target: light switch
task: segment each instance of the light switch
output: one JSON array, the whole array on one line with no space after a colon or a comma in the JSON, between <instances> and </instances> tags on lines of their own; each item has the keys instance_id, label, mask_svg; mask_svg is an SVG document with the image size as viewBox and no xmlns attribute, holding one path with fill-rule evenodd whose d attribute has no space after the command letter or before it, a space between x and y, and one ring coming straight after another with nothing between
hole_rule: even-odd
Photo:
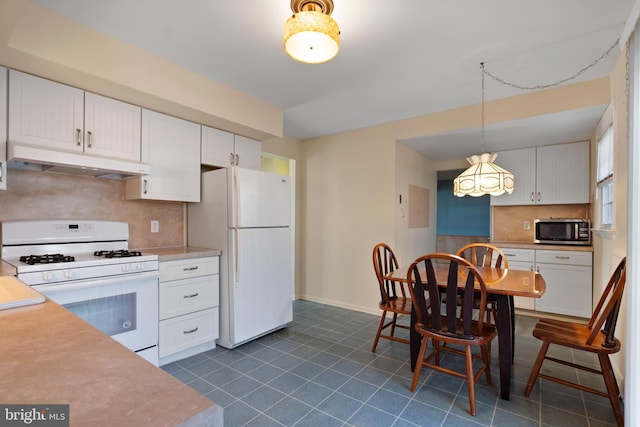
<instances>
[{"instance_id":1,"label":"light switch","mask_svg":"<svg viewBox=\"0 0 640 427\"><path fill-rule=\"evenodd\" d=\"M523 222L523 230L530 230L531 226L530 228L530 221L526 220L524 221Z\"/></svg>"},{"instance_id":2,"label":"light switch","mask_svg":"<svg viewBox=\"0 0 640 427\"><path fill-rule=\"evenodd\" d=\"M159 231L159 221L155 220L152 220L151 223L151 232L154 233L158 233Z\"/></svg>"}]
</instances>

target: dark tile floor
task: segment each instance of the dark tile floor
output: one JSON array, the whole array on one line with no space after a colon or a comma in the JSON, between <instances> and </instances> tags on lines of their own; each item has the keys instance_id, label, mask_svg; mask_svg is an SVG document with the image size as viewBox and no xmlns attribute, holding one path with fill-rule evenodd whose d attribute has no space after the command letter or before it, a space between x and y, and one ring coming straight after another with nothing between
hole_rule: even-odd
<instances>
[{"instance_id":1,"label":"dark tile floor","mask_svg":"<svg viewBox=\"0 0 640 427\"><path fill-rule=\"evenodd\" d=\"M499 370L497 364L497 343L494 344L492 371L493 385L487 385L483 377L476 386L477 414L474 418L469 414L466 384L463 380L423 368L416 393L409 391L412 376L408 361L409 348L403 344L382 339L375 354L370 351L379 317L359 312L306 301L294 301L294 322L286 328L232 350L219 348L164 366L167 372L224 407L225 426L509 426L602 426L615 425L615 420L607 399L542 380L537 383L530 397L524 397L523 391L540 344L530 333L537 319L525 316L516 316L516 350L510 401L499 400ZM550 367L583 383L603 387L598 377L567 367ZM446 361L464 369L463 357L447 353ZM568 350L555 350L575 359L585 362L584 356ZM596 363L595 359L588 358L586 363Z\"/></svg>"}]
</instances>

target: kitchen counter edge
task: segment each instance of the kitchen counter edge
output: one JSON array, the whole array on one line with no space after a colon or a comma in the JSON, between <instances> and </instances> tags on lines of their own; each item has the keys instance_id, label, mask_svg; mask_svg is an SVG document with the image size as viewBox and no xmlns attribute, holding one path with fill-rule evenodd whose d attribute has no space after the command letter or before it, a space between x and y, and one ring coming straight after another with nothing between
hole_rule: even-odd
<instances>
[{"instance_id":1,"label":"kitchen counter edge","mask_svg":"<svg viewBox=\"0 0 640 427\"><path fill-rule=\"evenodd\" d=\"M500 248L523 249L548 250L574 251L583 252L593 252L593 246L567 245L556 245L540 244L524 242L491 242L491 244Z\"/></svg>"},{"instance_id":2,"label":"kitchen counter edge","mask_svg":"<svg viewBox=\"0 0 640 427\"><path fill-rule=\"evenodd\" d=\"M184 246L186 247L156 248L143 249L142 251L147 254L153 254L158 255L158 259L160 262L206 257L221 256L221 251L217 249L193 247Z\"/></svg>"}]
</instances>

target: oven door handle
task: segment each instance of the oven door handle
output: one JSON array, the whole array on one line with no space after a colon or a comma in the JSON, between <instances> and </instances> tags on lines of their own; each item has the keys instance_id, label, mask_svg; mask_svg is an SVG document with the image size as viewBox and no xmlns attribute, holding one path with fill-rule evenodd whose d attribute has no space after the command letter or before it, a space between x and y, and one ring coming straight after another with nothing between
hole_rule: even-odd
<instances>
[{"instance_id":1,"label":"oven door handle","mask_svg":"<svg viewBox=\"0 0 640 427\"><path fill-rule=\"evenodd\" d=\"M129 283L142 280L155 279L157 280L159 276L158 271L151 271L132 274L121 275L105 277L106 278L97 278L82 280L67 282L61 282L31 286L32 288L43 294L46 292L48 294L65 291L70 291L86 289L98 286L103 286L118 285L127 282Z\"/></svg>"}]
</instances>

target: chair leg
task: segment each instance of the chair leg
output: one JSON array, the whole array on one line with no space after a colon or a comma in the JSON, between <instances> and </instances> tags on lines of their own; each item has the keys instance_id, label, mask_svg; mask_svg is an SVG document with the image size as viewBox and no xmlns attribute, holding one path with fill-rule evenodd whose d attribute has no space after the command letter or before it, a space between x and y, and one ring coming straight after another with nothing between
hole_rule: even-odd
<instances>
[{"instance_id":1,"label":"chair leg","mask_svg":"<svg viewBox=\"0 0 640 427\"><path fill-rule=\"evenodd\" d=\"M473 368L471 346L465 346L467 377L468 392L469 398L470 413L473 417L476 415L475 387L475 381Z\"/></svg>"},{"instance_id":2,"label":"chair leg","mask_svg":"<svg viewBox=\"0 0 640 427\"><path fill-rule=\"evenodd\" d=\"M549 342L543 341L539 352L535 362L533 366L527 385L524 392L525 396L529 396L536 381L547 352L549 346Z\"/></svg>"},{"instance_id":3,"label":"chair leg","mask_svg":"<svg viewBox=\"0 0 640 427\"><path fill-rule=\"evenodd\" d=\"M414 373L411 386L411 392L415 391L420 374L423 365L424 357L426 350L428 342L428 338L423 336L415 368L414 369Z\"/></svg>"},{"instance_id":4,"label":"chair leg","mask_svg":"<svg viewBox=\"0 0 640 427\"><path fill-rule=\"evenodd\" d=\"M386 319L386 312L385 310L382 314L374 341L371 352L375 352L376 351L377 345L379 341L382 330L384 326L384 323Z\"/></svg>"},{"instance_id":5,"label":"chair leg","mask_svg":"<svg viewBox=\"0 0 640 427\"><path fill-rule=\"evenodd\" d=\"M620 392L615 377L608 354L598 354L602 373L607 390L609 399L616 419L617 425L621 427L624 426L624 420L618 398Z\"/></svg>"},{"instance_id":6,"label":"chair leg","mask_svg":"<svg viewBox=\"0 0 640 427\"><path fill-rule=\"evenodd\" d=\"M395 336L396 320L397 322L398 313L395 313L394 311L391 324L390 336Z\"/></svg>"},{"instance_id":7,"label":"chair leg","mask_svg":"<svg viewBox=\"0 0 640 427\"><path fill-rule=\"evenodd\" d=\"M481 346L481 350L482 360L485 366L485 373L487 384L491 385L492 383L490 367L491 361L490 344L490 340L485 346Z\"/></svg>"}]
</instances>

